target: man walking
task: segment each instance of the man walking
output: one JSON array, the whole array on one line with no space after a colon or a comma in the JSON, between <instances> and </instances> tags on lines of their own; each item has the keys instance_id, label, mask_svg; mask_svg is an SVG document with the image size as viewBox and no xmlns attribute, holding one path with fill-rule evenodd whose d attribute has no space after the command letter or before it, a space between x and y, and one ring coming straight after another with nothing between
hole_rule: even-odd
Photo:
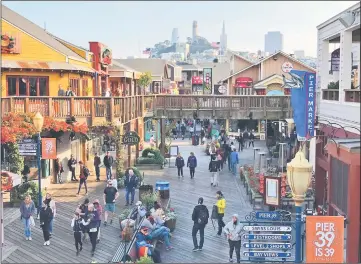
<instances>
[{"instance_id":1,"label":"man walking","mask_svg":"<svg viewBox=\"0 0 361 264\"><path fill-rule=\"evenodd\" d=\"M233 149L233 150L230 156L231 158L231 166L232 172L235 176L236 174L236 169L237 165L239 162L238 151L237 153L236 149Z\"/></svg>"},{"instance_id":2,"label":"man walking","mask_svg":"<svg viewBox=\"0 0 361 264\"><path fill-rule=\"evenodd\" d=\"M195 157L193 152L191 152L189 157L188 158L187 163L187 167L189 167L190 171L190 175L192 180L194 178L195 170L196 166L197 168L197 161L196 157Z\"/></svg>"},{"instance_id":3,"label":"man walking","mask_svg":"<svg viewBox=\"0 0 361 264\"><path fill-rule=\"evenodd\" d=\"M106 176L107 180L110 180L112 175L112 167L114 160L112 156L110 155L108 151L107 151L105 156L103 160L103 163L106 168Z\"/></svg>"},{"instance_id":4,"label":"man walking","mask_svg":"<svg viewBox=\"0 0 361 264\"><path fill-rule=\"evenodd\" d=\"M69 160L68 161L67 166L68 164L69 171L70 171L72 175L71 177L71 181L79 181L76 178L75 174L75 170L77 162L73 155L71 155Z\"/></svg>"},{"instance_id":5,"label":"man walking","mask_svg":"<svg viewBox=\"0 0 361 264\"><path fill-rule=\"evenodd\" d=\"M193 251L201 251L203 247L204 243L204 230L206 225L207 225L209 217L209 212L207 208L203 203L203 199L201 196L198 200L198 205L195 206L192 215L192 219L194 223L192 230L192 234L193 242L194 246ZM200 242L198 247L197 236L198 230L200 234Z\"/></svg>"},{"instance_id":6,"label":"man walking","mask_svg":"<svg viewBox=\"0 0 361 264\"><path fill-rule=\"evenodd\" d=\"M217 181L218 175L218 167L219 169L217 158L216 160L216 156L212 156L212 159L209 164L209 170L211 173L211 186L215 186L214 187L218 186L218 179Z\"/></svg>"},{"instance_id":7,"label":"man walking","mask_svg":"<svg viewBox=\"0 0 361 264\"><path fill-rule=\"evenodd\" d=\"M251 133L250 131L249 140L249 148L252 144L253 149L254 147L254 141L255 137L253 132L254 132L253 130Z\"/></svg>"},{"instance_id":8,"label":"man walking","mask_svg":"<svg viewBox=\"0 0 361 264\"><path fill-rule=\"evenodd\" d=\"M137 186L138 182L138 178L137 177L134 173L133 170L130 169L128 173L125 177L124 182L125 189L126 193L126 206L130 205L129 204L129 194L131 194L131 206L134 202L135 190Z\"/></svg>"},{"instance_id":9,"label":"man walking","mask_svg":"<svg viewBox=\"0 0 361 264\"><path fill-rule=\"evenodd\" d=\"M233 262L233 252L235 249L236 253L237 263L240 263L240 258L241 238L242 226L239 222L238 218L238 214L234 214L232 217L232 221L231 221L225 226L224 231L227 237L229 245L229 262Z\"/></svg>"},{"instance_id":10,"label":"man walking","mask_svg":"<svg viewBox=\"0 0 361 264\"><path fill-rule=\"evenodd\" d=\"M95 153L94 161L94 165L96 176L96 181L99 182L100 180L100 168L101 160L97 153Z\"/></svg>"},{"instance_id":11,"label":"man walking","mask_svg":"<svg viewBox=\"0 0 361 264\"><path fill-rule=\"evenodd\" d=\"M240 133L238 139L239 147L238 148L238 152L243 151L244 144L243 139L242 133Z\"/></svg>"},{"instance_id":12,"label":"man walking","mask_svg":"<svg viewBox=\"0 0 361 264\"><path fill-rule=\"evenodd\" d=\"M183 168L185 164L184 160L180 153L178 153L178 156L177 156L175 164L177 168L178 172L178 177L180 177L180 176L184 177L183 174Z\"/></svg>"},{"instance_id":13,"label":"man walking","mask_svg":"<svg viewBox=\"0 0 361 264\"><path fill-rule=\"evenodd\" d=\"M113 185L112 187L112 181L110 180L108 180L108 184L106 188L104 189L104 193L103 197L105 206L104 220L104 224L105 226L107 225L108 215L110 212L111 216L110 224L113 224L112 223L115 212L115 202L119 195L118 191L117 190Z\"/></svg>"},{"instance_id":14,"label":"man walking","mask_svg":"<svg viewBox=\"0 0 361 264\"><path fill-rule=\"evenodd\" d=\"M78 190L77 195L79 195L80 191L81 188L84 183L85 191L85 195L87 195L87 179L90 173L89 170L82 161L79 161L80 169L80 177L79 175L80 180Z\"/></svg>"},{"instance_id":15,"label":"man walking","mask_svg":"<svg viewBox=\"0 0 361 264\"><path fill-rule=\"evenodd\" d=\"M247 148L248 138L249 138L249 134L247 130L246 129L243 133L243 140L245 148Z\"/></svg>"}]
</instances>

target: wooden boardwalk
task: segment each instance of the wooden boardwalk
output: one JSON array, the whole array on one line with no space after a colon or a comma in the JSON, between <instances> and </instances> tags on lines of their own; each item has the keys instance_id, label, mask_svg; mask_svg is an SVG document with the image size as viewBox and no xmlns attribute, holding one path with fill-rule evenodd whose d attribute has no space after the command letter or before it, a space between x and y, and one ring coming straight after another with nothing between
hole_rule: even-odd
<instances>
[{"instance_id":1,"label":"wooden boardwalk","mask_svg":"<svg viewBox=\"0 0 361 264\"><path fill-rule=\"evenodd\" d=\"M218 237L214 228L210 221L206 227L204 248L202 252L192 252L193 244L191 233L193 224L191 217L194 207L197 203L199 197L204 197L204 202L211 214L212 207L216 200L216 191L220 190L223 192L227 202L227 206L224 219L225 223L230 222L232 214L237 213L243 221L245 216L251 212L252 208L246 196L245 191L241 185L239 177L235 177L229 172L227 167L220 173L219 180L219 187L210 187L210 175L208 168L210 157L205 155L204 146L190 146L183 141L175 141L173 145L179 144L181 153L186 160L191 151L195 152L198 162L194 179L190 179L188 168L184 168L184 178L178 178L176 169L174 166L174 160L171 161L172 168L167 168L163 171L153 172L153 178L148 177L147 180L154 183L158 180L165 180L170 182L170 187L171 207L175 209L178 215L176 227L171 242L175 248L170 251L164 251L164 245L158 245L161 251L162 263L225 263L229 261L228 250L229 252L228 243L224 236ZM240 153L240 160L241 164L252 162L253 156L253 149L247 149ZM214 222L215 227L217 230L217 222ZM150 174L146 172L146 175Z\"/></svg>"}]
</instances>

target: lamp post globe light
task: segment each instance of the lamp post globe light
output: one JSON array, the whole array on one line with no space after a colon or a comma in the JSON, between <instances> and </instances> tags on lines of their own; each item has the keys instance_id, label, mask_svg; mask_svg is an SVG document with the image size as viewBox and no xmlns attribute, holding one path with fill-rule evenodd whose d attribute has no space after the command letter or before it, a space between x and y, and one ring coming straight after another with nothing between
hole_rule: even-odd
<instances>
[{"instance_id":1,"label":"lamp post globe light","mask_svg":"<svg viewBox=\"0 0 361 264\"><path fill-rule=\"evenodd\" d=\"M293 160L287 164L287 177L288 183L290 187L294 198L296 213L296 222L295 220L296 228L295 232L296 240L295 259L295 263L302 263L302 242L301 237L302 219L302 205L304 201L305 194L310 184L312 175L312 166L305 157L304 153L300 149L296 154Z\"/></svg>"},{"instance_id":2,"label":"lamp post globe light","mask_svg":"<svg viewBox=\"0 0 361 264\"><path fill-rule=\"evenodd\" d=\"M41 138L40 134L42 130L44 121L44 119L43 117L38 111L35 116L33 118L33 123L35 128L38 133L37 144L37 157L38 177L38 218L39 216L39 215L42 203L42 197L41 178Z\"/></svg>"}]
</instances>

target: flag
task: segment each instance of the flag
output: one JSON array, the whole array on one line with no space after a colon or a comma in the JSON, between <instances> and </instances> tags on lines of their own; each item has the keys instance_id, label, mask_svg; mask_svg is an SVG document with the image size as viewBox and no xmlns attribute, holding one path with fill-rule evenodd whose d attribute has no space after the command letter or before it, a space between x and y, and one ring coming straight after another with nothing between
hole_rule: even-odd
<instances>
[{"instance_id":1,"label":"flag","mask_svg":"<svg viewBox=\"0 0 361 264\"><path fill-rule=\"evenodd\" d=\"M152 54L151 53L151 49L150 48L146 48L143 52L143 54L148 55Z\"/></svg>"},{"instance_id":2,"label":"flag","mask_svg":"<svg viewBox=\"0 0 361 264\"><path fill-rule=\"evenodd\" d=\"M211 44L212 48L220 48L220 42L212 42Z\"/></svg>"}]
</instances>

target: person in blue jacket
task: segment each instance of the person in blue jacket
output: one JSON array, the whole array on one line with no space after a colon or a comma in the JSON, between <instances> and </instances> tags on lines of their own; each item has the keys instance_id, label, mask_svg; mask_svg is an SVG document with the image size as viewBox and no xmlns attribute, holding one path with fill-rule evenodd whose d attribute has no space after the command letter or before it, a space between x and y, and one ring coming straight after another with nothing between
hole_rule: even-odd
<instances>
[{"instance_id":1,"label":"person in blue jacket","mask_svg":"<svg viewBox=\"0 0 361 264\"><path fill-rule=\"evenodd\" d=\"M238 152L235 150L237 149L233 149L233 150L230 155L231 166L232 172L235 176L236 174L236 169L237 165L239 162Z\"/></svg>"},{"instance_id":2,"label":"person in blue jacket","mask_svg":"<svg viewBox=\"0 0 361 264\"><path fill-rule=\"evenodd\" d=\"M191 152L189 158L188 156L187 167L189 167L190 171L191 180L192 179L194 178L195 170L196 166L197 168L197 160L193 152Z\"/></svg>"}]
</instances>

